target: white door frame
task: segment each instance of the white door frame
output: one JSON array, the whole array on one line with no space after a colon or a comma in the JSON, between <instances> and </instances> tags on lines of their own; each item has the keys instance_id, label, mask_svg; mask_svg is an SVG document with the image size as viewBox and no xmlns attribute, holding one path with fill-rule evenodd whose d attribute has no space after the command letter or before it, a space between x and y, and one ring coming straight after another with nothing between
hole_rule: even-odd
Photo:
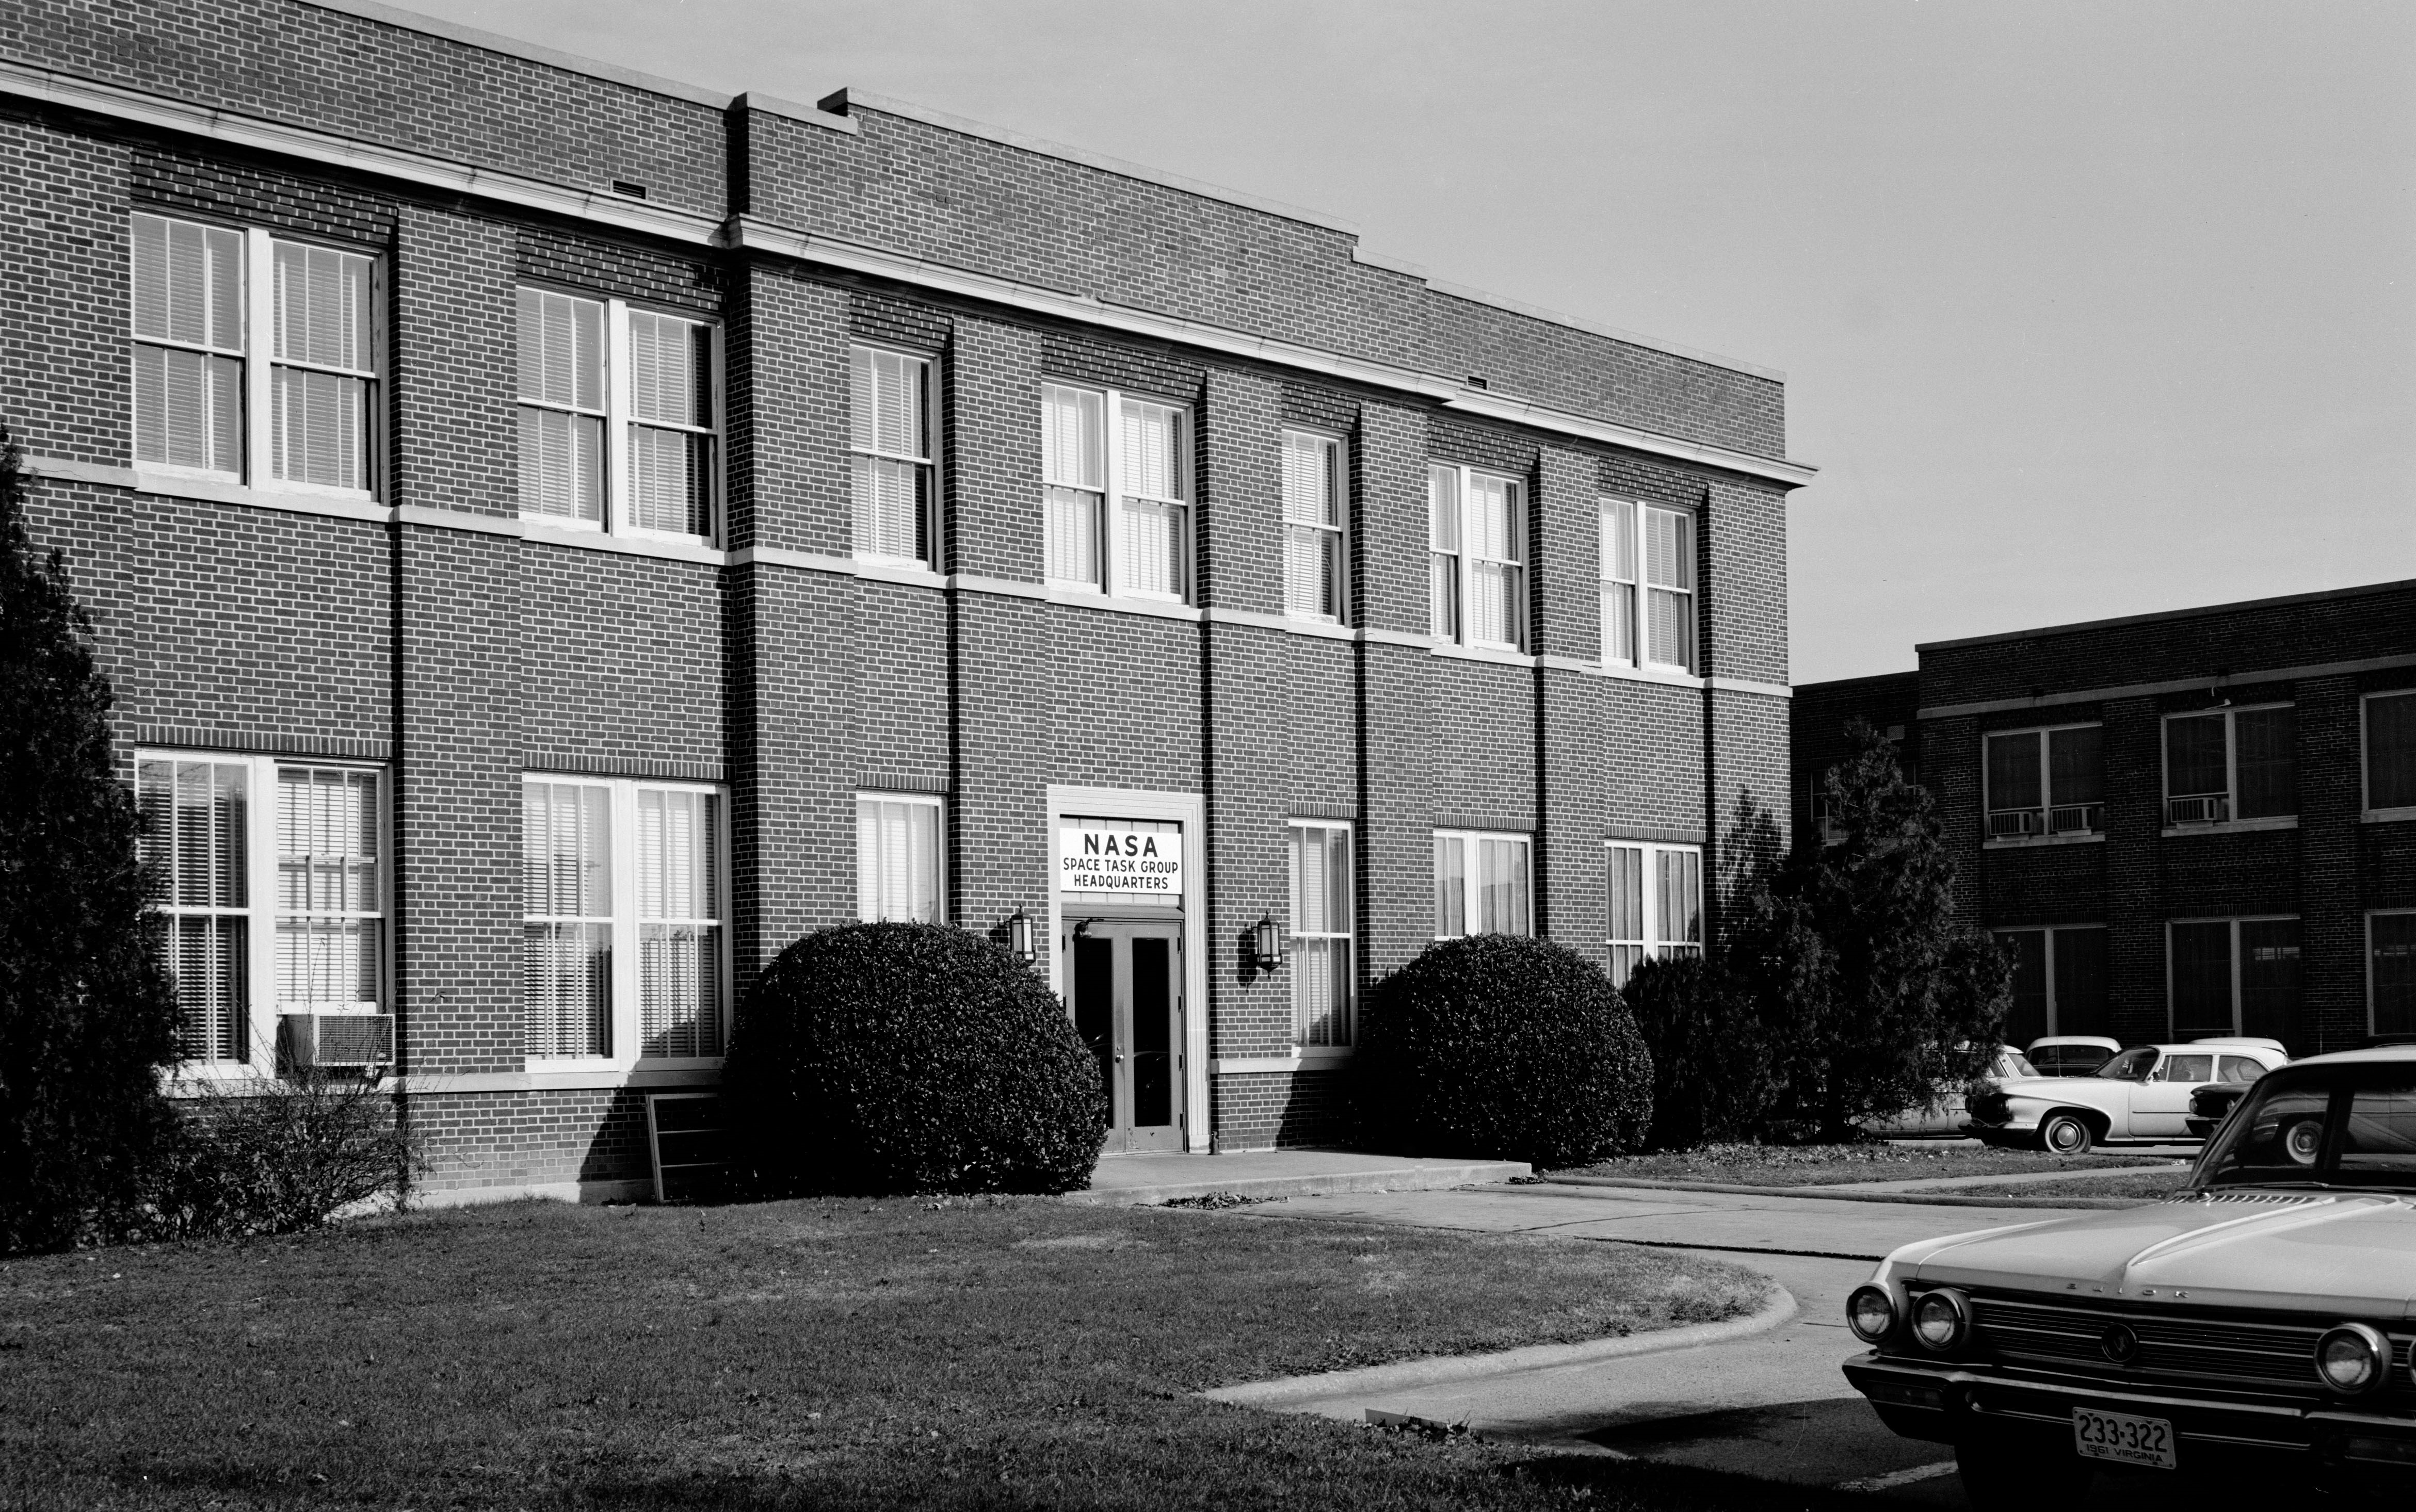
<instances>
[{"instance_id":1,"label":"white door frame","mask_svg":"<svg viewBox=\"0 0 2416 1512\"><path fill-rule=\"evenodd\" d=\"M1065 906L1055 870L1061 819L1070 816L1179 822L1182 826L1185 851L1181 918L1184 964L1181 1105L1184 1147L1190 1153L1204 1153L1210 1148L1207 1016L1208 992L1205 871L1207 851L1204 799L1200 794L1051 785L1047 789L1046 844L1048 847L1050 985L1063 1000L1066 995L1065 952L1058 947L1065 931Z\"/></svg>"}]
</instances>

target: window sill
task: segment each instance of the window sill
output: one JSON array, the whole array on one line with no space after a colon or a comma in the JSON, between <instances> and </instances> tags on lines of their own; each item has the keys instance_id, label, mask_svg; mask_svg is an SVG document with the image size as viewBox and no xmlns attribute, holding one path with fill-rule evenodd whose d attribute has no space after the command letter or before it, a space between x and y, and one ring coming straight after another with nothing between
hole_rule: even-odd
<instances>
[{"instance_id":1,"label":"window sill","mask_svg":"<svg viewBox=\"0 0 2416 1512\"><path fill-rule=\"evenodd\" d=\"M2216 833L2291 830L2299 829L2300 823L2298 816L2274 816L2236 819L2201 824L2167 825L2160 831L2164 838L2172 838Z\"/></svg>"},{"instance_id":2,"label":"window sill","mask_svg":"<svg viewBox=\"0 0 2416 1512\"><path fill-rule=\"evenodd\" d=\"M1348 1062L1355 1053L1349 1047L1298 1047L1292 1055L1279 1056L1218 1058L1211 1061L1210 1072L1216 1075L1255 1074L1283 1074L1332 1069Z\"/></svg>"},{"instance_id":3,"label":"window sill","mask_svg":"<svg viewBox=\"0 0 2416 1512\"><path fill-rule=\"evenodd\" d=\"M1984 840L1983 850L2005 850L2081 844L2102 844L2107 838L2103 831L2077 833L2011 837L1992 837Z\"/></svg>"},{"instance_id":4,"label":"window sill","mask_svg":"<svg viewBox=\"0 0 2416 1512\"><path fill-rule=\"evenodd\" d=\"M1437 643L1432 648L1433 654L1439 657L1477 662L1532 669L1538 665L1538 658L1512 649L1473 645Z\"/></svg>"},{"instance_id":5,"label":"window sill","mask_svg":"<svg viewBox=\"0 0 2416 1512\"><path fill-rule=\"evenodd\" d=\"M1046 601L1051 604L1152 618L1196 623L1204 620L1204 611L1199 607L1171 601L1108 595L1095 591L1066 587L1052 583L1046 589Z\"/></svg>"},{"instance_id":6,"label":"window sill","mask_svg":"<svg viewBox=\"0 0 2416 1512\"><path fill-rule=\"evenodd\" d=\"M633 1065L598 1060L582 1062L532 1061L530 1070L517 1072L420 1072L389 1079L385 1085L396 1091L417 1095L544 1091L637 1089L719 1085L722 1064L719 1060L645 1060Z\"/></svg>"},{"instance_id":7,"label":"window sill","mask_svg":"<svg viewBox=\"0 0 2416 1512\"><path fill-rule=\"evenodd\" d=\"M860 555L851 559L851 575L862 579L943 590L947 584L947 578L917 560Z\"/></svg>"},{"instance_id":8,"label":"window sill","mask_svg":"<svg viewBox=\"0 0 2416 1512\"><path fill-rule=\"evenodd\" d=\"M517 533L529 544L686 561L715 566L726 564L727 553L696 541L659 536L614 534L591 528L566 527L556 523L523 517L517 531L498 533ZM406 523L448 527L452 522L429 516L443 513L414 509L400 514ZM478 525L461 527L477 531Z\"/></svg>"},{"instance_id":9,"label":"window sill","mask_svg":"<svg viewBox=\"0 0 2416 1512\"><path fill-rule=\"evenodd\" d=\"M2368 810L2362 815L2362 821L2367 823L2385 823L2416 820L2416 806Z\"/></svg>"}]
</instances>

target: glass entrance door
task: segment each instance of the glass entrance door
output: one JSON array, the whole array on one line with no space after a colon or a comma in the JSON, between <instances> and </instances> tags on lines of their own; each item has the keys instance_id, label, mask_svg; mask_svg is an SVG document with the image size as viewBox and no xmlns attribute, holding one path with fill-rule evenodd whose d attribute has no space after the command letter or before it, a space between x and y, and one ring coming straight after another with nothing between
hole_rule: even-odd
<instances>
[{"instance_id":1,"label":"glass entrance door","mask_svg":"<svg viewBox=\"0 0 2416 1512\"><path fill-rule=\"evenodd\" d=\"M1107 1153L1183 1149L1180 1121L1182 980L1179 923L1094 921L1077 922L1071 929L1070 983L1075 1025L1098 1059L1111 1103L1111 1122L1104 1148Z\"/></svg>"}]
</instances>

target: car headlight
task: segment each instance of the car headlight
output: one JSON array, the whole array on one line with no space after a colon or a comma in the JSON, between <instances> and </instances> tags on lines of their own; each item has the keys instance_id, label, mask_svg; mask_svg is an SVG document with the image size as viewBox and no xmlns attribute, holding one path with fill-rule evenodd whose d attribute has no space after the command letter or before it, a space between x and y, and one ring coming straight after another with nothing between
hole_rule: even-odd
<instances>
[{"instance_id":1,"label":"car headlight","mask_svg":"<svg viewBox=\"0 0 2416 1512\"><path fill-rule=\"evenodd\" d=\"M1955 1350L1964 1342L1970 1332L1970 1310L1964 1295L1949 1287L1925 1293L1911 1305L1911 1330L1917 1341L1931 1352L1943 1354Z\"/></svg>"},{"instance_id":2,"label":"car headlight","mask_svg":"<svg viewBox=\"0 0 2416 1512\"><path fill-rule=\"evenodd\" d=\"M2336 1325L2320 1336L2316 1350L2317 1372L2326 1385L2335 1391L2349 1395L2363 1394L2380 1385L2390 1372L2391 1344L2375 1329L2360 1322Z\"/></svg>"},{"instance_id":3,"label":"car headlight","mask_svg":"<svg viewBox=\"0 0 2416 1512\"><path fill-rule=\"evenodd\" d=\"M1866 1284L1856 1289L1849 1297L1847 1309L1850 1326L1858 1337L1870 1343L1879 1344L1892 1332L1895 1322L1895 1308L1892 1295L1885 1288Z\"/></svg>"}]
</instances>

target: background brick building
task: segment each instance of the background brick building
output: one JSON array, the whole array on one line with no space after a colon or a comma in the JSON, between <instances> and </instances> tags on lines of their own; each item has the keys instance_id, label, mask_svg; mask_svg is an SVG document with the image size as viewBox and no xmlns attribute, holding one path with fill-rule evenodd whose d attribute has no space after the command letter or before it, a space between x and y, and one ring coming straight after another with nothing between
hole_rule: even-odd
<instances>
[{"instance_id":1,"label":"background brick building","mask_svg":"<svg viewBox=\"0 0 2416 1512\"><path fill-rule=\"evenodd\" d=\"M1909 760L1931 790L1960 872L1959 906L2016 951L2016 1043L2049 1032L2112 1035L2127 1043L2234 1032L2280 1038L2299 1055L2350 1047L2376 1034L2416 1035L2416 583L2401 582L1921 645L1918 672L1804 686L1794 706L1797 817L1804 824L1821 772L1841 755L1843 722L1857 713L1880 726L1910 724Z\"/></svg>"},{"instance_id":2,"label":"background brick building","mask_svg":"<svg viewBox=\"0 0 2416 1512\"><path fill-rule=\"evenodd\" d=\"M1810 474L1786 459L1778 375L1509 305L1369 255L1334 220L853 92L807 107L755 94L730 98L353 0L84 6L37 0L0 15L0 380L34 470L38 540L63 547L116 685L125 772L159 819L193 1074L245 1079L301 1052L338 1061L391 1020L397 1084L437 1143L428 1195L635 1192L648 1179L647 1098L712 1087L736 989L801 933L869 915L934 917L1008 939L1019 914L1044 972L1118 1068L1120 1142L1205 1151L1320 1138L1358 990L1447 929L1533 928L1617 965L1639 951L1699 949L1708 815L1786 781L1785 493ZM1061 848L1163 836L1167 893L1061 887ZM1261 962L1247 941L1261 917L1290 923L1289 957Z\"/></svg>"}]
</instances>

